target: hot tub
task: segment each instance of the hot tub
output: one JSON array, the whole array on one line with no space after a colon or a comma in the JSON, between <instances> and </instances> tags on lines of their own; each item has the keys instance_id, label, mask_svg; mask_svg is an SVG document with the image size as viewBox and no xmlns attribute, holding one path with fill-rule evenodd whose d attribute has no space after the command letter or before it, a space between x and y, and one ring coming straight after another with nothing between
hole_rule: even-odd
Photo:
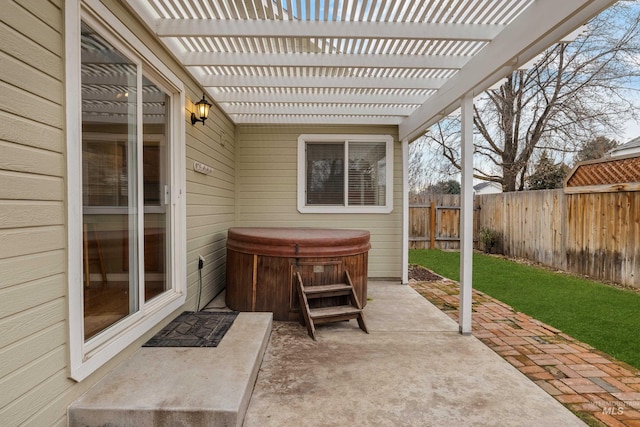
<instances>
[{"instance_id":1,"label":"hot tub","mask_svg":"<svg viewBox=\"0 0 640 427\"><path fill-rule=\"evenodd\" d=\"M370 248L370 232L361 230L321 229L317 228L271 228L235 227L228 230L227 250L226 287L226 303L229 308L239 311L251 311L272 312L275 320L295 321L300 319L300 314L296 284L294 277L296 271L300 273L305 286L321 285L344 282L344 271L348 272L359 300L363 307L367 301L368 252ZM336 302L318 300L314 303L320 306Z\"/></svg>"}]
</instances>

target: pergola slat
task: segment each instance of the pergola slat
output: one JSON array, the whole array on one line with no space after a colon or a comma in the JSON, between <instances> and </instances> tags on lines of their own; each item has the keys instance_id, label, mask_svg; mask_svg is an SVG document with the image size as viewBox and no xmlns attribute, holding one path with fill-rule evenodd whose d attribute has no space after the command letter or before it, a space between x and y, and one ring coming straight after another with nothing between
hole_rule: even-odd
<instances>
[{"instance_id":1,"label":"pergola slat","mask_svg":"<svg viewBox=\"0 0 640 427\"><path fill-rule=\"evenodd\" d=\"M443 55L379 54L375 55L367 54L345 54L337 55L325 53L268 53L246 52L231 53L227 52L191 52L183 54L180 59L185 66L204 66L212 64L219 66L287 66L350 67L363 67L384 68L397 67L401 63L403 68L461 69L471 57L459 55Z\"/></svg>"},{"instance_id":2,"label":"pergola slat","mask_svg":"<svg viewBox=\"0 0 640 427\"><path fill-rule=\"evenodd\" d=\"M314 103L321 104L335 102L343 97L351 102L359 104L385 104L389 103L396 104L407 103L421 105L427 98L429 94L355 94L347 92L326 94L320 93L272 93L264 91L258 92L222 92L213 87L210 91L219 103L244 102L265 103L269 102L292 103L296 102L301 103Z\"/></svg>"},{"instance_id":3,"label":"pergola slat","mask_svg":"<svg viewBox=\"0 0 640 427\"><path fill-rule=\"evenodd\" d=\"M416 107L411 105L402 105L394 106L386 104L379 105L353 104L324 104L320 106L315 105L294 103L288 104L274 104L268 103L262 104L250 103L252 104L223 103L223 107L228 114L250 114L265 115L269 114L278 115L351 115L356 116L360 115L365 116L377 115L386 116L407 116Z\"/></svg>"},{"instance_id":4,"label":"pergola slat","mask_svg":"<svg viewBox=\"0 0 640 427\"><path fill-rule=\"evenodd\" d=\"M228 86L271 87L329 88L386 88L409 89L438 89L448 80L443 78L395 78L373 77L325 77L319 78L315 76L272 76L240 75L208 75L201 78L202 85L215 87Z\"/></svg>"},{"instance_id":5,"label":"pergola slat","mask_svg":"<svg viewBox=\"0 0 640 427\"><path fill-rule=\"evenodd\" d=\"M354 116L338 115L334 116L312 115L283 115L279 116L270 114L266 115L235 115L229 115L233 121L239 124L297 124L301 125L324 124L329 123L337 125L397 125L401 123L404 118L396 116L389 117L379 116Z\"/></svg>"},{"instance_id":6,"label":"pergola slat","mask_svg":"<svg viewBox=\"0 0 640 427\"><path fill-rule=\"evenodd\" d=\"M528 61L542 50L583 24L614 1L605 0L461 0L454 2L443 0L365 0L357 2L336 2L328 0L232 0L209 0L205 2L178 0L126 0L127 4L203 85L215 102L233 118L246 116L233 113L238 106L232 102L243 102L242 111L263 112L261 102L289 102L295 105L308 105L304 112L318 112L313 122L331 124L344 121L335 115L320 114L353 94L351 89L420 89L422 93L397 92L385 98L384 93L355 95L350 102L362 104L360 109L396 111L405 114L399 129L400 139L414 140L432 124L459 107L461 99L469 93L476 95ZM251 114L251 122L262 120L266 123L288 123L287 114ZM292 109L286 109L296 120L314 118L313 114L299 115ZM330 88L319 96L298 89L321 90ZM291 91L274 94L275 89Z\"/></svg>"},{"instance_id":7,"label":"pergola slat","mask_svg":"<svg viewBox=\"0 0 640 427\"><path fill-rule=\"evenodd\" d=\"M347 38L351 37L420 39L439 40L457 40L490 41L504 29L505 25L430 23L398 22L376 22L358 21L354 22L330 21L308 21L205 19L158 19L153 23L157 36L162 37L319 37L330 37L335 36Z\"/></svg>"}]
</instances>

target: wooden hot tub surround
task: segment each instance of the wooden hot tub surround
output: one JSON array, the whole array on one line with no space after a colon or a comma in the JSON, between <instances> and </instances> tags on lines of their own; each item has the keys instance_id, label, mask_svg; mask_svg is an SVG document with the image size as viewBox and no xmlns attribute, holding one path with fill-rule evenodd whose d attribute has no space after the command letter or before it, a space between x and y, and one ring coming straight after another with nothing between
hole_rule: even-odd
<instances>
[{"instance_id":1,"label":"wooden hot tub surround","mask_svg":"<svg viewBox=\"0 0 640 427\"><path fill-rule=\"evenodd\" d=\"M306 286L326 285L343 282L344 270L350 274L356 295L364 308L367 298L368 252L370 248L370 232L362 230L322 229L318 228L283 228L235 227L229 229L227 244L227 262L226 303L229 308L240 311L263 311L272 312L275 320L296 321L301 319L296 282L296 273L300 274ZM313 302L319 306L336 302L324 300Z\"/></svg>"}]
</instances>

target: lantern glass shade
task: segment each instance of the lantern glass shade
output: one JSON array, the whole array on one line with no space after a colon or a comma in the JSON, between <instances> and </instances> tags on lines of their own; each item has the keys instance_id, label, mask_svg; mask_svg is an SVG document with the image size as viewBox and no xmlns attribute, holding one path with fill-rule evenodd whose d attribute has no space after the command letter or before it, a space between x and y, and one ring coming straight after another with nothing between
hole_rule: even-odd
<instances>
[{"instance_id":1,"label":"lantern glass shade","mask_svg":"<svg viewBox=\"0 0 640 427\"><path fill-rule=\"evenodd\" d=\"M200 121L204 124L205 121L208 117L211 105L205 98L204 93L202 99L195 104L196 111L192 114L191 119L193 124Z\"/></svg>"},{"instance_id":2,"label":"lantern glass shade","mask_svg":"<svg viewBox=\"0 0 640 427\"><path fill-rule=\"evenodd\" d=\"M198 113L198 117L199 115L200 119L204 119L208 118L209 110L210 106L208 103L204 102L198 102L197 107Z\"/></svg>"}]
</instances>

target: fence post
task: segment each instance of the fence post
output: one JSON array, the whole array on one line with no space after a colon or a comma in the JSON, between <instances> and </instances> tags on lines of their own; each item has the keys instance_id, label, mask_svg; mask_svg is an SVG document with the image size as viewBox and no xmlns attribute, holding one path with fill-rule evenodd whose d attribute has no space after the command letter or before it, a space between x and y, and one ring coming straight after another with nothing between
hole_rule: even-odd
<instances>
[{"instance_id":1,"label":"fence post","mask_svg":"<svg viewBox=\"0 0 640 427\"><path fill-rule=\"evenodd\" d=\"M435 244L436 222L436 202L432 200L432 201L430 205L430 222L429 226L430 238L430 249L435 249Z\"/></svg>"}]
</instances>

